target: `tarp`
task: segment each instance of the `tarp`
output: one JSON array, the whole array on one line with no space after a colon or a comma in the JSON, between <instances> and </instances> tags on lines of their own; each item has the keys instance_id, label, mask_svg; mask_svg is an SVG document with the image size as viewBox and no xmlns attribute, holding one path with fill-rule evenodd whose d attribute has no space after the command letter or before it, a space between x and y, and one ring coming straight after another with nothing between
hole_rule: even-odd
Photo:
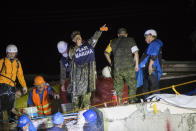
<instances>
[{"instance_id":1,"label":"tarp","mask_svg":"<svg viewBox=\"0 0 196 131\"><path fill-rule=\"evenodd\" d=\"M196 96L179 95L174 94L155 94L150 96L146 99L148 100L149 99L153 99L151 100L156 99L161 99L168 103L173 104L173 105L185 108L191 108L196 109Z\"/></svg>"}]
</instances>

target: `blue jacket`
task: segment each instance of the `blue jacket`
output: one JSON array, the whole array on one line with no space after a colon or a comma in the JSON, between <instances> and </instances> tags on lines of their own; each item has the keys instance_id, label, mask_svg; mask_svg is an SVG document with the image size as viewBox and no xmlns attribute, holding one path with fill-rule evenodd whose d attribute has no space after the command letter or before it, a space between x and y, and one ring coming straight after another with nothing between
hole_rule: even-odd
<instances>
[{"instance_id":1,"label":"blue jacket","mask_svg":"<svg viewBox=\"0 0 196 131\"><path fill-rule=\"evenodd\" d=\"M136 86L137 88L143 85L143 73L142 68L146 68L144 67L148 66L147 63L149 60L150 56L157 56L155 61L154 62L153 67L155 70L151 73L154 74L155 74L156 71L158 74L158 80L160 80L160 78L162 75L162 71L161 66L159 62L159 58L158 57L160 49L163 45L162 41L158 39L157 39L153 41L152 41L148 47L146 53L147 54L145 58L143 58L145 59L141 61L139 65L139 69L137 73L136 72L137 86Z\"/></svg>"},{"instance_id":2,"label":"blue jacket","mask_svg":"<svg viewBox=\"0 0 196 131\"><path fill-rule=\"evenodd\" d=\"M195 94L196 94L196 89L193 90L185 93L183 94L191 96Z\"/></svg>"},{"instance_id":3,"label":"blue jacket","mask_svg":"<svg viewBox=\"0 0 196 131\"><path fill-rule=\"evenodd\" d=\"M70 63L70 59L67 57L62 56L61 60L63 65L66 70L66 76L69 76L71 68Z\"/></svg>"}]
</instances>

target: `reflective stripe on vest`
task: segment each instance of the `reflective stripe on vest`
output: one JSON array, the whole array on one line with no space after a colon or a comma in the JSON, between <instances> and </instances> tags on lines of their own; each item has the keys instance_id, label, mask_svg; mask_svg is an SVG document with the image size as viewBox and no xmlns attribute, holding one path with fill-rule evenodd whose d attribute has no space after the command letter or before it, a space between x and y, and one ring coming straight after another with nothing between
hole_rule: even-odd
<instances>
[{"instance_id":1,"label":"reflective stripe on vest","mask_svg":"<svg viewBox=\"0 0 196 131\"><path fill-rule=\"evenodd\" d=\"M34 103L36 107L37 105L38 113L39 114L50 115L52 112L50 100L48 95L47 86L45 86L45 90L44 91L42 103L41 102L40 98L39 93L36 93L36 88L33 89L33 96L32 100L33 98L33 103Z\"/></svg>"},{"instance_id":2,"label":"reflective stripe on vest","mask_svg":"<svg viewBox=\"0 0 196 131\"><path fill-rule=\"evenodd\" d=\"M38 110L38 114L41 114L50 115L52 111L51 107L50 109L49 109L46 111Z\"/></svg>"},{"instance_id":3,"label":"reflective stripe on vest","mask_svg":"<svg viewBox=\"0 0 196 131\"><path fill-rule=\"evenodd\" d=\"M37 108L46 108L52 104L50 102L49 104L43 106L39 106L38 104Z\"/></svg>"}]
</instances>

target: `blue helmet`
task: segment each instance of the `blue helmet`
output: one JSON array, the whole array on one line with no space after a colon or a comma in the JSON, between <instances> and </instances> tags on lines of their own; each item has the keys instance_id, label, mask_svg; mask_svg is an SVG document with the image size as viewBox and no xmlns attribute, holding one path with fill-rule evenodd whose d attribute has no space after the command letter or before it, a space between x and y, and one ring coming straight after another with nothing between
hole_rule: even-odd
<instances>
[{"instance_id":1,"label":"blue helmet","mask_svg":"<svg viewBox=\"0 0 196 131\"><path fill-rule=\"evenodd\" d=\"M87 122L93 122L97 120L97 115L95 111L91 109L87 110L87 111L83 113L83 115L85 118Z\"/></svg>"},{"instance_id":2,"label":"blue helmet","mask_svg":"<svg viewBox=\"0 0 196 131\"><path fill-rule=\"evenodd\" d=\"M30 121L29 117L27 115L23 115L19 118L18 123L18 127L23 127L27 125Z\"/></svg>"},{"instance_id":3,"label":"blue helmet","mask_svg":"<svg viewBox=\"0 0 196 131\"><path fill-rule=\"evenodd\" d=\"M58 125L59 124L60 124L64 122L64 118L62 114L59 112L58 112L54 114L52 118L53 123Z\"/></svg>"}]
</instances>

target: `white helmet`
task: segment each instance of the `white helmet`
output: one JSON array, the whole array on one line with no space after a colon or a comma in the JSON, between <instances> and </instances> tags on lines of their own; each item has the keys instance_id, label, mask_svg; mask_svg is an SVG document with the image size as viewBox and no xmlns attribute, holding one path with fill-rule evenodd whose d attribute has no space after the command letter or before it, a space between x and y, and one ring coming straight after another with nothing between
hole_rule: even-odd
<instances>
[{"instance_id":1,"label":"white helmet","mask_svg":"<svg viewBox=\"0 0 196 131\"><path fill-rule=\"evenodd\" d=\"M146 31L145 30L144 36L149 35L151 35L157 37L157 33L154 29L150 29Z\"/></svg>"},{"instance_id":2,"label":"white helmet","mask_svg":"<svg viewBox=\"0 0 196 131\"><path fill-rule=\"evenodd\" d=\"M111 67L109 66L105 66L107 67L104 67L102 71L102 75L107 78L111 77Z\"/></svg>"},{"instance_id":3,"label":"white helmet","mask_svg":"<svg viewBox=\"0 0 196 131\"><path fill-rule=\"evenodd\" d=\"M63 53L64 52L67 50L67 46L68 44L67 43L63 41L59 41L57 44L57 46L59 53Z\"/></svg>"},{"instance_id":4,"label":"white helmet","mask_svg":"<svg viewBox=\"0 0 196 131\"><path fill-rule=\"evenodd\" d=\"M13 53L17 53L18 51L17 47L16 46L16 45L11 44L7 46L6 49L6 53L10 53L9 52Z\"/></svg>"}]
</instances>

